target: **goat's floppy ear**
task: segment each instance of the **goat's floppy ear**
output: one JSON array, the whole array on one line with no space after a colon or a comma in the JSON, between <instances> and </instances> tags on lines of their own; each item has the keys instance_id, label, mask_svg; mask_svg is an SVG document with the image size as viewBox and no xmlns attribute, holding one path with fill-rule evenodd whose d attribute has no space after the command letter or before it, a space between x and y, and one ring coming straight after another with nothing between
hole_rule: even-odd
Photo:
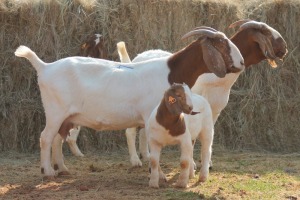
<instances>
[{"instance_id":1,"label":"goat's floppy ear","mask_svg":"<svg viewBox=\"0 0 300 200\"><path fill-rule=\"evenodd\" d=\"M273 60L276 59L276 56L274 52L272 44L269 38L263 34L259 32L258 32L254 35L253 40L258 43L260 48L262 52L268 60L269 64L273 67L276 68L277 66L276 62Z\"/></svg>"},{"instance_id":2,"label":"goat's floppy ear","mask_svg":"<svg viewBox=\"0 0 300 200\"><path fill-rule=\"evenodd\" d=\"M179 105L179 101L174 91L170 90L169 90L165 92L164 99L166 106L169 112L174 115L178 115L181 114L182 111Z\"/></svg>"},{"instance_id":3,"label":"goat's floppy ear","mask_svg":"<svg viewBox=\"0 0 300 200\"><path fill-rule=\"evenodd\" d=\"M204 61L209 70L211 70L217 76L221 78L225 77L226 73L226 66L221 53L212 45L209 39L206 38L201 41L201 44L203 56Z\"/></svg>"}]
</instances>

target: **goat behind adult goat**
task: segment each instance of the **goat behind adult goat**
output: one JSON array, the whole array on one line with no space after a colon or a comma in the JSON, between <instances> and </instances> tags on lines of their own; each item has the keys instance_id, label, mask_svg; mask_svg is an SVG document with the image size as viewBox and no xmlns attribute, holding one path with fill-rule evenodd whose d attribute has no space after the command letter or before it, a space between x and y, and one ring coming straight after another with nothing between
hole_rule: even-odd
<instances>
[{"instance_id":1,"label":"goat behind adult goat","mask_svg":"<svg viewBox=\"0 0 300 200\"><path fill-rule=\"evenodd\" d=\"M169 58L160 58L138 63L124 64L107 60L81 57L71 57L62 59L52 63L45 63L32 51L28 47L22 46L16 50L15 55L19 57L25 57L32 63L33 67L37 70L39 87L46 117L46 124L45 128L41 134L40 142L41 150L41 172L46 176L52 177L55 176L55 172L51 165L51 145L56 134L59 133L65 138L73 124L89 127L98 130L117 130L139 126L143 126L148 117L166 89L174 82L181 83L185 82L191 88L198 77L204 73L214 73L223 78L227 73L238 72L244 69L243 59L237 48L223 33L204 30L198 30L189 32L185 37L197 35L199 38L186 47ZM54 158L54 164L60 172L68 171L62 156L59 158ZM216 66L216 61L223 64ZM236 56L231 56L233 51ZM210 55L207 52L215 52Z\"/></svg>"}]
</instances>

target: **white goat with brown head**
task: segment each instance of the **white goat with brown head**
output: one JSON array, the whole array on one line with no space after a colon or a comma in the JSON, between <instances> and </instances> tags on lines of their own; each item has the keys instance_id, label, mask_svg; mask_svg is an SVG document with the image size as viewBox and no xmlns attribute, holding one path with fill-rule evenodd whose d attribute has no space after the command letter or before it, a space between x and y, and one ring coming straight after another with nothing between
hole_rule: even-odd
<instances>
[{"instance_id":1,"label":"white goat with brown head","mask_svg":"<svg viewBox=\"0 0 300 200\"><path fill-rule=\"evenodd\" d=\"M167 180L160 167L159 161L161 148L167 145L180 144L181 154L180 160L181 172L177 182L175 186L182 187L186 187L188 183L189 177L194 177L193 146L192 141L198 138L201 142L201 151L202 165L199 177L199 181L203 182L207 179L209 171L209 163L211 158L213 138L213 133L214 133L211 109L207 101L201 95L192 94L189 87L184 84L173 84L165 93L159 105L153 110L145 127L148 138L150 150L150 158L151 174L149 184L150 187L159 187L159 179Z\"/></svg>"}]
</instances>

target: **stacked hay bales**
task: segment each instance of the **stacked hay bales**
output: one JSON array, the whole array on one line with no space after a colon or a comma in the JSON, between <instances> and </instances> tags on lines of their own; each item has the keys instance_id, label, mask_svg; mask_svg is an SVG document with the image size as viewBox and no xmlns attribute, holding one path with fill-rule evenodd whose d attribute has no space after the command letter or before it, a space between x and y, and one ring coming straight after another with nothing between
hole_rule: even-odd
<instances>
[{"instance_id":1,"label":"stacked hay bales","mask_svg":"<svg viewBox=\"0 0 300 200\"><path fill-rule=\"evenodd\" d=\"M259 8L253 9L258 2L243 4L239 1L195 0L191 1L173 0L80 0L46 0L24 1L9 0L0 2L0 39L1 47L0 90L0 150L10 150L31 151L39 149L39 136L45 124L44 112L41 104L39 90L37 86L36 72L25 59L15 58L13 53L20 44L27 45L37 53L40 58L47 62L51 62L61 58L78 54L81 42L88 35L92 33L102 33L106 40L106 44L111 60L118 60L115 44L121 40L127 43L128 51L131 57L145 50L158 48L170 51L176 51L187 45L189 41L181 41L180 36L197 26L204 25L211 26L225 32L230 36L234 31L226 29L230 23L244 17L248 17L266 22L281 32L283 36L287 39L290 51L294 49L282 66L274 70L261 64L243 74L235 85L231 97L229 105L223 112L216 125L216 142L231 148L258 148L272 150L282 150L285 142L289 142L289 147L283 150L292 151L300 148L295 145L296 140L287 138L295 137L300 128L296 119L299 112L299 104L295 92L299 92L299 86L296 73L299 56L299 52L296 48L299 40L296 36L299 28L292 25L293 21L285 19L293 17L294 23L299 17L299 12L291 4L300 5L293 2L270 1L262 4ZM109 149L119 146L125 146L126 140L123 131L111 131L98 134L88 134L92 130L84 129L79 139L79 145L84 151L92 148ZM276 16L272 15L275 6L280 15Z\"/></svg>"}]
</instances>

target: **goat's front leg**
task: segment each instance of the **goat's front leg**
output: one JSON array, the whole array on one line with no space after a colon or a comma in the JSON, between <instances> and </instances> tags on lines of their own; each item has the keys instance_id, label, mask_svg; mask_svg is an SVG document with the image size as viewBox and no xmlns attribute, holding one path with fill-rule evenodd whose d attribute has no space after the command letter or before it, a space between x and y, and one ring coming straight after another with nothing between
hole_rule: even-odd
<instances>
[{"instance_id":1,"label":"goat's front leg","mask_svg":"<svg viewBox=\"0 0 300 200\"><path fill-rule=\"evenodd\" d=\"M149 161L149 156L150 156L148 144L147 140L147 136L145 132L145 128L141 128L139 132L139 149L143 160L145 161Z\"/></svg>"},{"instance_id":2,"label":"goat's front leg","mask_svg":"<svg viewBox=\"0 0 300 200\"><path fill-rule=\"evenodd\" d=\"M127 138L128 149L129 151L130 157L130 161L132 165L132 166L136 167L137 166L142 166L142 163L138 156L137 152L136 151L136 147L135 143L136 139L136 128L128 128L125 133Z\"/></svg>"},{"instance_id":3,"label":"goat's front leg","mask_svg":"<svg viewBox=\"0 0 300 200\"><path fill-rule=\"evenodd\" d=\"M186 133L184 133L189 135L189 136L184 139L180 145L181 147L181 156L180 161L181 171L178 179L175 185L176 187L185 188L186 188L188 184L189 178L190 177L194 176L194 166L191 164L193 163L192 154L193 149L192 145L192 141L190 137L190 133Z\"/></svg>"},{"instance_id":4,"label":"goat's front leg","mask_svg":"<svg viewBox=\"0 0 300 200\"><path fill-rule=\"evenodd\" d=\"M72 153L76 156L78 156L83 157L84 155L80 150L78 147L77 142L76 144L78 136L80 132L80 126L78 126L73 128L69 131L70 135L67 136L66 140L69 146Z\"/></svg>"},{"instance_id":5,"label":"goat's front leg","mask_svg":"<svg viewBox=\"0 0 300 200\"><path fill-rule=\"evenodd\" d=\"M207 179L209 174L209 170L211 162L212 147L213 141L213 134L203 134L200 136L201 146L201 167L199 177L199 181L201 182L205 182Z\"/></svg>"},{"instance_id":6,"label":"goat's front leg","mask_svg":"<svg viewBox=\"0 0 300 200\"><path fill-rule=\"evenodd\" d=\"M150 146L151 151L150 152L150 163L151 171L149 183L149 187L158 188L159 188L159 183L160 173L161 169L160 168L159 161L161 149L162 148L156 141L150 140L149 144Z\"/></svg>"},{"instance_id":7,"label":"goat's front leg","mask_svg":"<svg viewBox=\"0 0 300 200\"><path fill-rule=\"evenodd\" d=\"M70 175L68 168L65 166L64 161L62 149L63 139L60 134L57 134L54 139L52 145L52 161L54 165L54 169L58 171L58 175Z\"/></svg>"}]
</instances>

